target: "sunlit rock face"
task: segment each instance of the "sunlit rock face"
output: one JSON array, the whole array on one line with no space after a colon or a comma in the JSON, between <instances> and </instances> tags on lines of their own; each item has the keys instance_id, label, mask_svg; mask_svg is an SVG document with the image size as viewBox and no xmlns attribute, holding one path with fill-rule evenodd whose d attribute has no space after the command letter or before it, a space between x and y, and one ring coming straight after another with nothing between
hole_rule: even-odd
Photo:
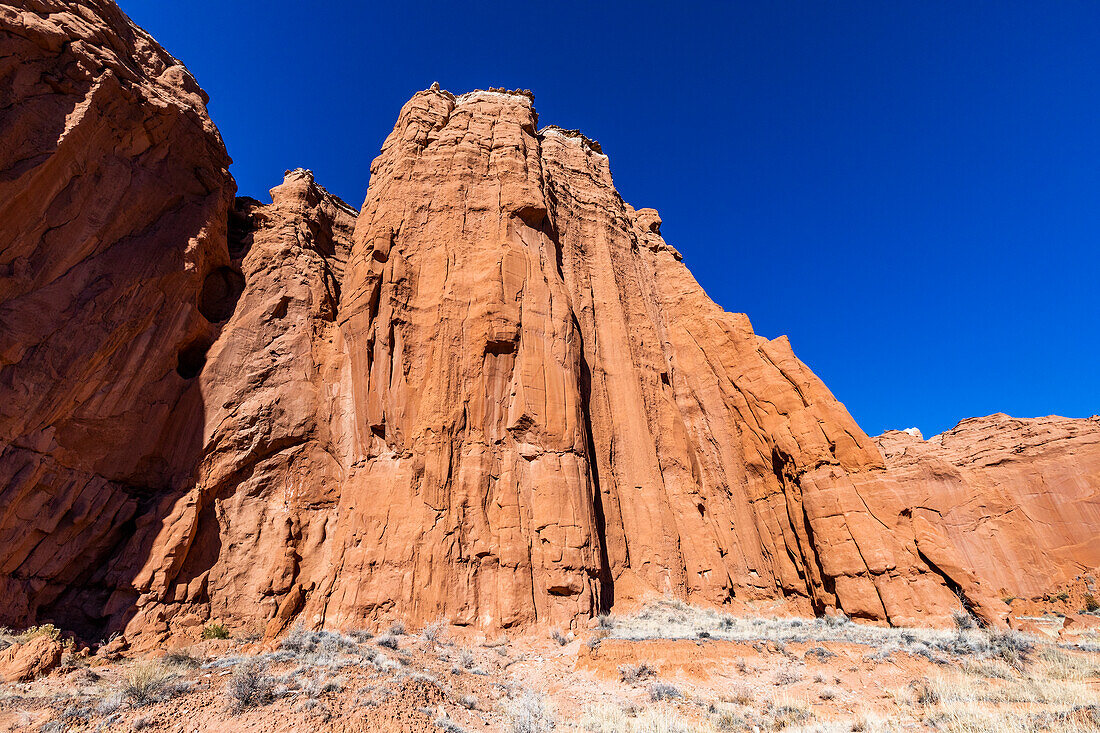
<instances>
[{"instance_id":1,"label":"sunlit rock face","mask_svg":"<svg viewBox=\"0 0 1100 733\"><path fill-rule=\"evenodd\" d=\"M345 627L401 618L494 628L544 623L570 625L665 594L728 608L807 613L841 612L870 621L900 624L944 623L964 603L990 623L1002 624L1008 611L997 595L1025 593L1100 563L1100 426L1096 420L984 418L928 440L898 431L870 440L783 339L759 338L744 315L726 313L708 298L661 235L659 214L621 201L600 146L578 132L539 126L530 93L490 90L455 96L435 88L412 96L374 163L361 212L331 195L305 170L289 171L268 204L234 196L228 158L192 77L110 3L89 1L0 7L0 128L13 143L0 151L0 501L0 622L20 625L49 619L90 634L118 630L151 644L170 633L194 634L209 619L274 636L293 623Z\"/></svg>"}]
</instances>

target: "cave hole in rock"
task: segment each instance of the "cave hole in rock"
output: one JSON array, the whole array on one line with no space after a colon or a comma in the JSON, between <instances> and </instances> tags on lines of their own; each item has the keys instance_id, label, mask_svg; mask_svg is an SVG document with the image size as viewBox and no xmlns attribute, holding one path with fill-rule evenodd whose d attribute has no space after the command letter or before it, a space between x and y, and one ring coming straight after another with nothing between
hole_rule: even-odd
<instances>
[{"instance_id":1,"label":"cave hole in rock","mask_svg":"<svg viewBox=\"0 0 1100 733\"><path fill-rule=\"evenodd\" d=\"M515 353L517 348L517 341L510 339L502 338L500 339L492 339L487 342L485 348L485 353L496 356L500 356Z\"/></svg>"},{"instance_id":2,"label":"cave hole in rock","mask_svg":"<svg viewBox=\"0 0 1100 733\"><path fill-rule=\"evenodd\" d=\"M534 229L539 230L543 229L545 223L548 215L546 208L536 205L526 205L515 211L515 216L522 220L528 226Z\"/></svg>"},{"instance_id":3,"label":"cave hole in rock","mask_svg":"<svg viewBox=\"0 0 1100 733\"><path fill-rule=\"evenodd\" d=\"M206 362L206 355L212 343L205 339L200 339L190 343L182 348L178 353L176 371L178 375L184 379L192 379L200 374Z\"/></svg>"},{"instance_id":4,"label":"cave hole in rock","mask_svg":"<svg viewBox=\"0 0 1100 733\"><path fill-rule=\"evenodd\" d=\"M232 315L245 284L244 276L232 267L222 266L209 273L205 278L200 295L199 304L200 313L210 322L217 323L225 321Z\"/></svg>"}]
</instances>

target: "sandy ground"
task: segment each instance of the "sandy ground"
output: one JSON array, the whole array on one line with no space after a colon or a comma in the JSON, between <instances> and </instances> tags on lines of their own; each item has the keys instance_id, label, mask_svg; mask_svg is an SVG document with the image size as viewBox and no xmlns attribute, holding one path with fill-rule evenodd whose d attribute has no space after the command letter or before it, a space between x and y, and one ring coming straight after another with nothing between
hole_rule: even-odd
<instances>
[{"instance_id":1,"label":"sandy ground","mask_svg":"<svg viewBox=\"0 0 1100 733\"><path fill-rule=\"evenodd\" d=\"M528 733L556 730L657 732L743 730L1029 730L1100 731L1100 635L1095 630L1059 640L1015 635L997 637L978 629L944 631L881 629L818 619L736 619L669 601L573 636L529 631L523 636L491 638L436 627L399 634L298 632L281 645L227 640L207 640L172 652L112 660L68 654L61 668L31 683L7 683L0 688L0 731L170 731L174 733L321 731L501 731Z\"/></svg>"}]
</instances>

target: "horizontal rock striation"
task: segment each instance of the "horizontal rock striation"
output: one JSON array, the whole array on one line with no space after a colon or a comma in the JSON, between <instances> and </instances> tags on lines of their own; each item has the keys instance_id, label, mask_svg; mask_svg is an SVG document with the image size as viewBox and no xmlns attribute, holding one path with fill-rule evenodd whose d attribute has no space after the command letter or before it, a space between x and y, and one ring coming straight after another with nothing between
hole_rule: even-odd
<instances>
[{"instance_id":1,"label":"horizontal rock striation","mask_svg":"<svg viewBox=\"0 0 1100 733\"><path fill-rule=\"evenodd\" d=\"M893 624L945 623L962 604L995 625L1008 615L997 594L1032 592L1098 564L1100 441L1096 420L986 418L925 441L901 432L870 440L786 342L755 335L745 315L727 313L709 299L660 233L660 215L621 201L600 146L578 132L539 126L530 93L489 90L456 96L434 87L407 102L371 169L371 185L359 213L326 191L304 170L289 171L269 203L234 198L227 157L192 77L110 3L86 1L0 7L0 73L6 81L0 126L17 143L0 154L0 239L0 590L0 623L25 624L48 619L90 634L119 630L150 643L169 633L195 633L209 618L272 636L294 623L345 627L400 617L482 627L571 624L663 594L712 605L848 615Z\"/></svg>"}]
</instances>

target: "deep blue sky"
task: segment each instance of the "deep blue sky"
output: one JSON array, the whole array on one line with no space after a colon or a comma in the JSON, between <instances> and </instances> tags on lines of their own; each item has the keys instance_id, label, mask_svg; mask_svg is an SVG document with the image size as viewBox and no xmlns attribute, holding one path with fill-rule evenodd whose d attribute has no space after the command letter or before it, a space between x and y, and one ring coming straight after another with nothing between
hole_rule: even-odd
<instances>
[{"instance_id":1,"label":"deep blue sky","mask_svg":"<svg viewBox=\"0 0 1100 733\"><path fill-rule=\"evenodd\" d=\"M581 129L602 143L624 199L662 212L664 233L712 297L728 310L746 312L762 336L788 335L797 354L821 377L869 434L916 425L929 436L969 416L989 414L1086 416L1100 411L1100 5L1090 2L756 2L722 3L568 2L342 3L260 2L121 0L125 10L189 67L211 96L210 111L225 138L241 193L265 199L286 168L310 167L323 185L358 207L365 195L369 166L407 97L435 81L455 93L491 86L533 89L541 123Z\"/></svg>"}]
</instances>

